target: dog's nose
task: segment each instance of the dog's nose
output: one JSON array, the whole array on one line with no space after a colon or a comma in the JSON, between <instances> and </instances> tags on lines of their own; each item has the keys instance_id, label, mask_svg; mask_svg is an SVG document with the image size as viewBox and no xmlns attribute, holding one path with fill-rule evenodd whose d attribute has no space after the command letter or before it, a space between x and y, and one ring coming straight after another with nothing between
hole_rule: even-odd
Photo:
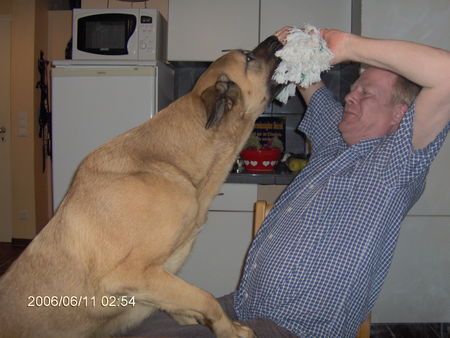
<instances>
[{"instance_id":1,"label":"dog's nose","mask_svg":"<svg viewBox=\"0 0 450 338\"><path fill-rule=\"evenodd\" d=\"M263 52L273 55L275 52L283 47L282 43L280 42L276 36L272 35L272 36L268 37L255 48L254 53Z\"/></svg>"}]
</instances>

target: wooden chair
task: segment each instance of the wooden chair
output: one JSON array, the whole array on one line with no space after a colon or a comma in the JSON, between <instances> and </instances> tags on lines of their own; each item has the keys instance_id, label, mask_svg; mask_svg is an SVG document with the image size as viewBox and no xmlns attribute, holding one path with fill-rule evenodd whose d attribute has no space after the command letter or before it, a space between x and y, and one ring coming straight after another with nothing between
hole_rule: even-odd
<instances>
[{"instance_id":1,"label":"wooden chair","mask_svg":"<svg viewBox=\"0 0 450 338\"><path fill-rule=\"evenodd\" d=\"M254 213L253 226L253 237L255 236L261 226L264 219L270 210L273 206L273 204L269 204L265 201L260 200L255 203ZM360 327L358 331L357 338L370 338L370 332L371 318L370 314L365 321Z\"/></svg>"}]
</instances>

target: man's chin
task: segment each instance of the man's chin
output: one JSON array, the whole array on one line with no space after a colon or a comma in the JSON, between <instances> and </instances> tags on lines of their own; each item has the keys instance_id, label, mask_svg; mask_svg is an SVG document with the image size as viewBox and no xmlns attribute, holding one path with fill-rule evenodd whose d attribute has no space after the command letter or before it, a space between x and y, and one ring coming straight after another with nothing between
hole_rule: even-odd
<instances>
[{"instance_id":1,"label":"man's chin","mask_svg":"<svg viewBox=\"0 0 450 338\"><path fill-rule=\"evenodd\" d=\"M344 120L343 120L338 123L338 129L341 133L343 135L347 130L348 132L349 128L347 124Z\"/></svg>"},{"instance_id":2,"label":"man's chin","mask_svg":"<svg viewBox=\"0 0 450 338\"><path fill-rule=\"evenodd\" d=\"M350 146L351 145L357 143L351 136L351 128L343 121L341 121L338 125L338 129L341 134L342 137L346 144Z\"/></svg>"}]
</instances>

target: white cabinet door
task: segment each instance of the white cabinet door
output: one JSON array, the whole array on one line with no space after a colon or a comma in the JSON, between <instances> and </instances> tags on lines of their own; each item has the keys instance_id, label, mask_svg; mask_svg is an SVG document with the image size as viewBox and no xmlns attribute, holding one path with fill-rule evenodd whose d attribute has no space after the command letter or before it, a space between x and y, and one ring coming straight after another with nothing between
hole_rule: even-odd
<instances>
[{"instance_id":1,"label":"white cabinet door","mask_svg":"<svg viewBox=\"0 0 450 338\"><path fill-rule=\"evenodd\" d=\"M422 196L410 211L408 215L431 215L450 216L450 166L450 139L448 136L447 139L431 166L427 178L425 190Z\"/></svg>"},{"instance_id":2,"label":"white cabinet door","mask_svg":"<svg viewBox=\"0 0 450 338\"><path fill-rule=\"evenodd\" d=\"M210 211L208 215L208 220L201 231L192 251L185 264L178 275L185 280L211 293L217 297L233 292L237 287L246 253L252 239L251 233L253 216L253 212L240 212Z\"/></svg>"},{"instance_id":3,"label":"white cabinet door","mask_svg":"<svg viewBox=\"0 0 450 338\"><path fill-rule=\"evenodd\" d=\"M260 35L262 40L271 35L277 30L286 25L295 26L301 26L307 23L320 28L334 28L349 32L351 31L351 23L352 19L351 10L351 0L335 0L331 1L325 0L261 0L261 22Z\"/></svg>"},{"instance_id":4,"label":"white cabinet door","mask_svg":"<svg viewBox=\"0 0 450 338\"><path fill-rule=\"evenodd\" d=\"M407 216L403 223L393 261L379 297L372 312L372 321L376 323L397 323L414 322L418 323L433 322L450 322L450 247L449 243L450 233L450 217L417 217Z\"/></svg>"},{"instance_id":5,"label":"white cabinet door","mask_svg":"<svg viewBox=\"0 0 450 338\"><path fill-rule=\"evenodd\" d=\"M212 61L223 54L222 50L231 49L252 49L258 44L259 20L259 0L169 0L168 37L168 60L175 61Z\"/></svg>"},{"instance_id":6,"label":"white cabinet door","mask_svg":"<svg viewBox=\"0 0 450 338\"><path fill-rule=\"evenodd\" d=\"M233 184L227 183L222 185L221 189L211 205L207 221L200 233L189 257L178 275L185 280L219 297L232 292L236 289L247 251L252 239L253 211L257 196L257 184Z\"/></svg>"},{"instance_id":7,"label":"white cabinet door","mask_svg":"<svg viewBox=\"0 0 450 338\"><path fill-rule=\"evenodd\" d=\"M257 196L258 186L255 184L245 184L231 183L223 184L218 194L214 199L208 210L215 211L246 211L253 212Z\"/></svg>"}]
</instances>

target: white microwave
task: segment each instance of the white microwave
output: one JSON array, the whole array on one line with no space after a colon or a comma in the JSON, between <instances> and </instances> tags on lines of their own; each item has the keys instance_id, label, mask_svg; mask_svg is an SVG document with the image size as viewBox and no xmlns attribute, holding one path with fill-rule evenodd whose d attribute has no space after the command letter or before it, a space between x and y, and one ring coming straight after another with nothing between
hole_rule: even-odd
<instances>
[{"instance_id":1,"label":"white microwave","mask_svg":"<svg viewBox=\"0 0 450 338\"><path fill-rule=\"evenodd\" d=\"M161 61L165 61L167 41L167 23L160 13L156 9L144 8L131 8L127 9L73 9L73 27L72 60L103 60L107 61L116 60Z\"/></svg>"}]
</instances>

